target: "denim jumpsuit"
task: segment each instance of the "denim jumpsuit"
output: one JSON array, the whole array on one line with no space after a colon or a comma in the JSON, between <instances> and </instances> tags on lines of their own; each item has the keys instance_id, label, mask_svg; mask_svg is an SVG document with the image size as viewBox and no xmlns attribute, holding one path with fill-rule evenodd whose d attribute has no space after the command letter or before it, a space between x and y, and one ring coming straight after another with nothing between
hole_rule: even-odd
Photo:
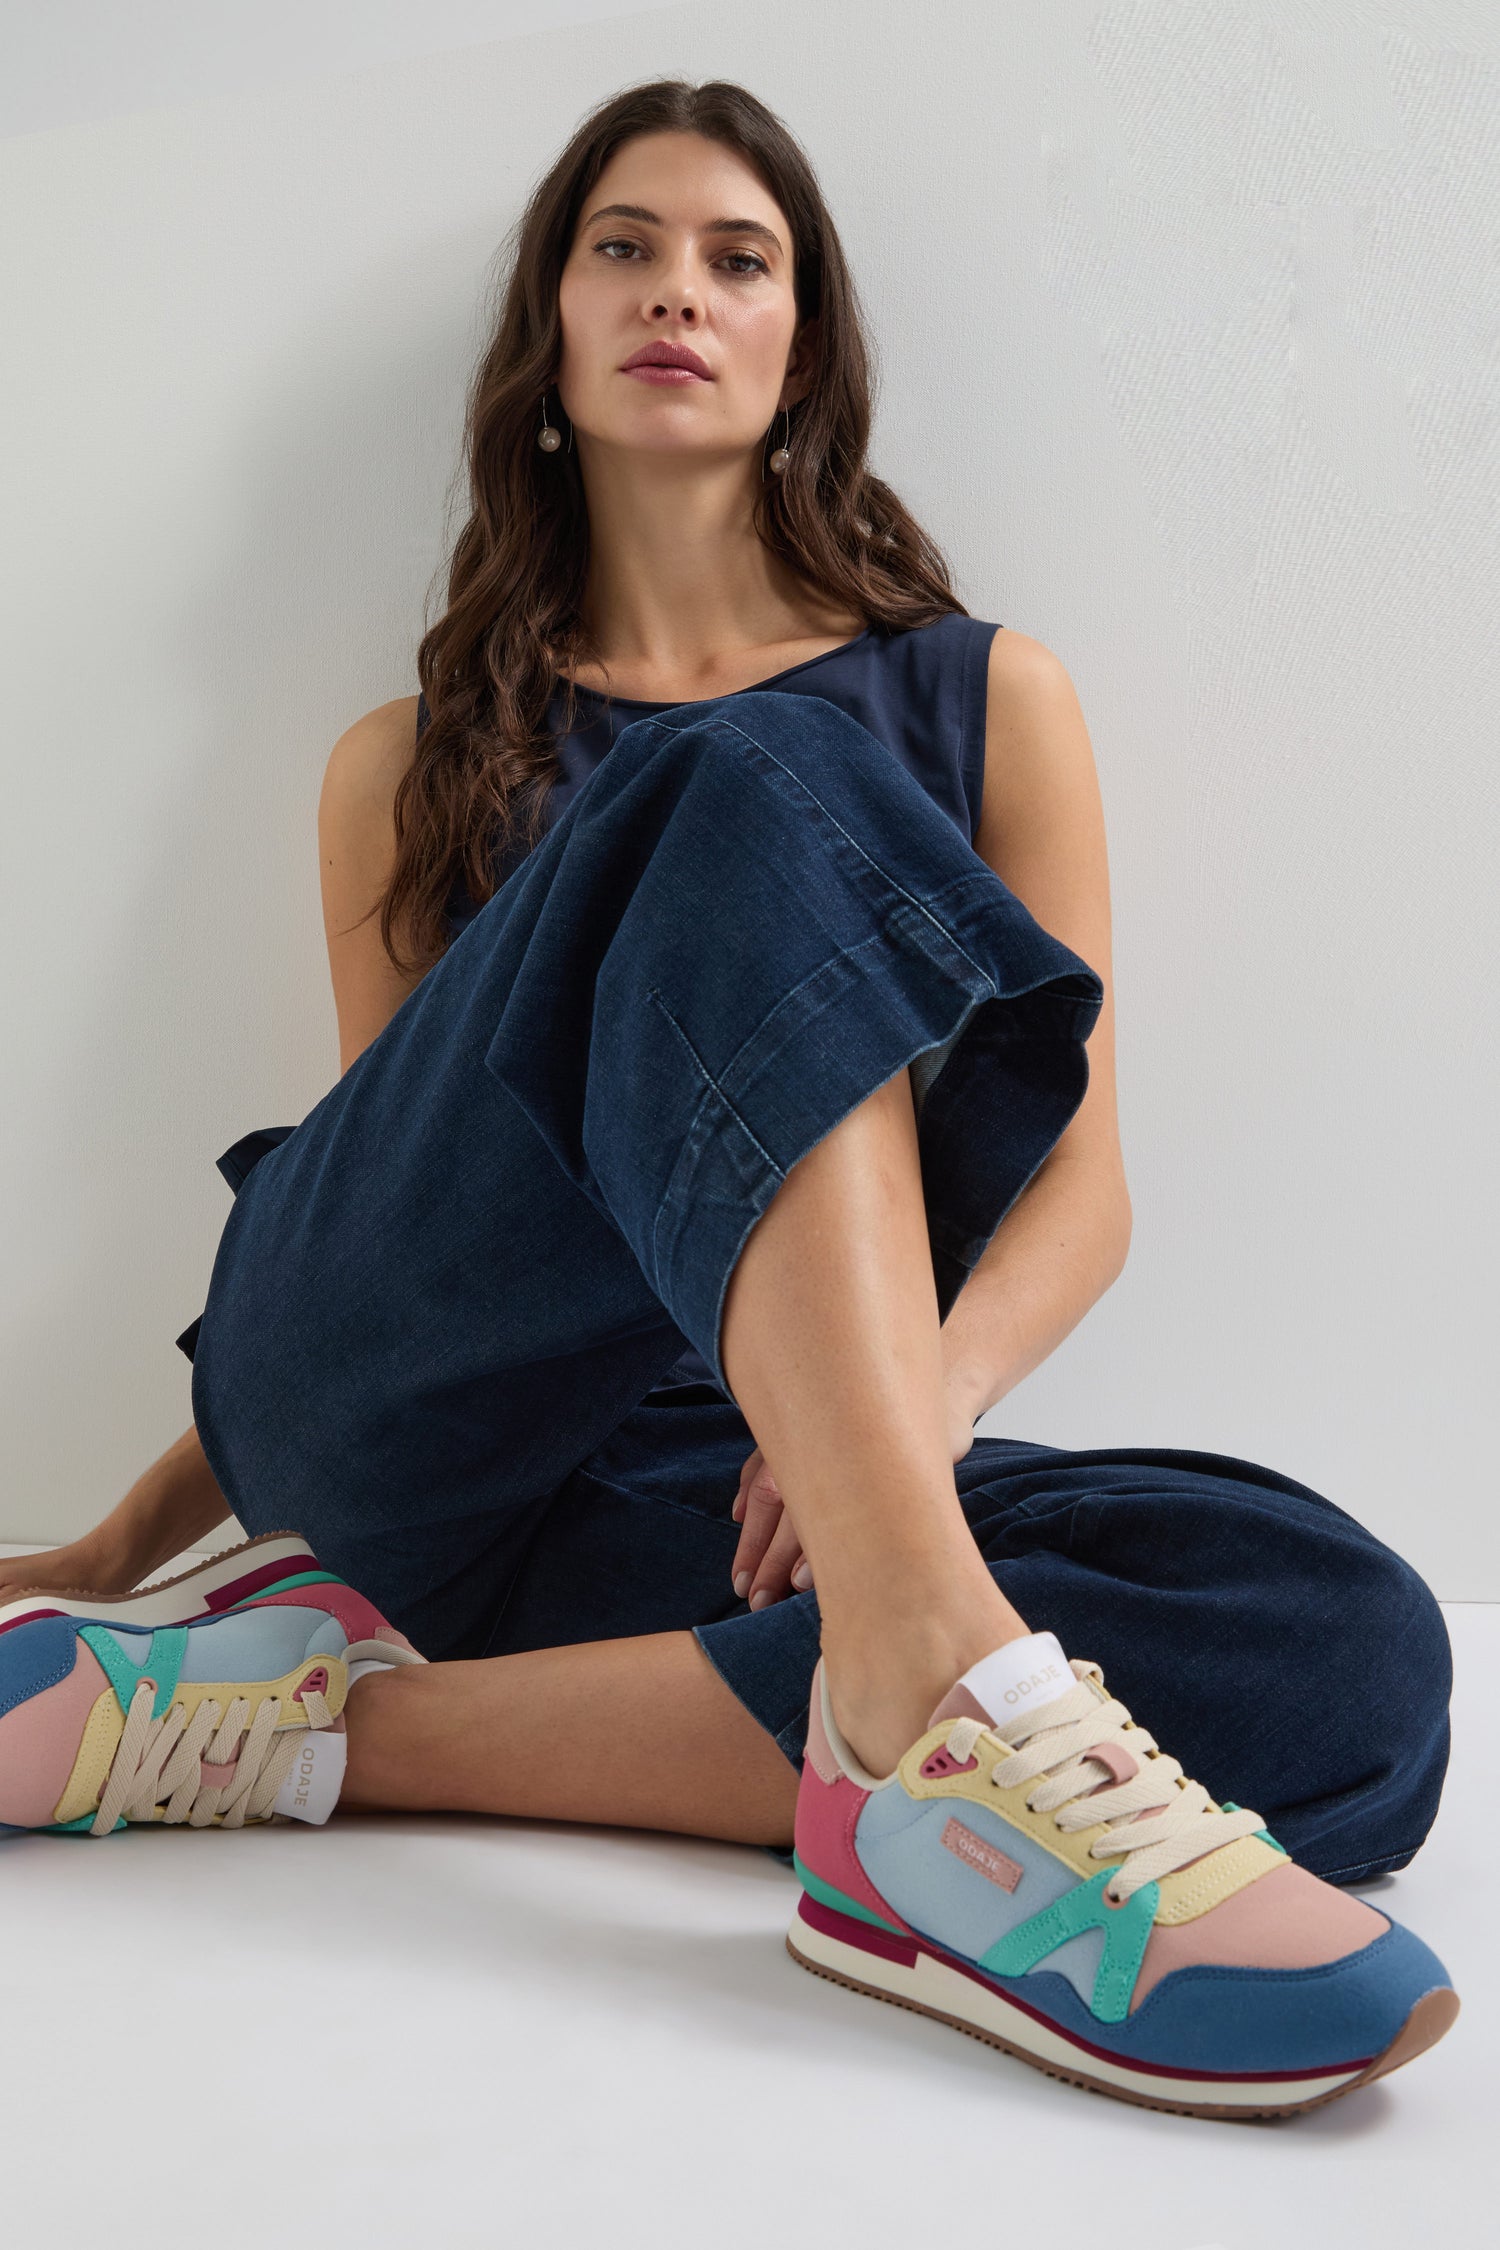
<instances>
[{"instance_id":1,"label":"denim jumpsuit","mask_svg":"<svg viewBox=\"0 0 1500 2250\"><path fill-rule=\"evenodd\" d=\"M729 1389L720 1355L723 1296L744 1241L790 1168L866 1096L911 1064L931 1254L941 1317L1083 1099L1102 985L1095 971L1041 926L973 848L983 777L986 658L996 627L958 612L901 634L876 630L739 693L667 707L581 693L540 843L497 868L501 887L480 909L455 899L450 947L301 1124L246 1133L218 1162L234 1191L201 1316L177 1341L193 1360L192 1409L208 1464L246 1533L296 1530L433 1659L482 1656L684 1628L793 1765L800 1766L820 1627L816 1587L752 1613L730 1586L739 1470L756 1442ZM1448 1752L1449 1649L1439 1607L1411 1568L1332 1502L1275 1469L1208 1452L1134 1446L1084 1450L979 1435L953 1472L968 1524L997 1581L1028 1622L1103 1665L1110 1687L1215 1795L1253 1805L1313 1872L1344 1882L1405 1865L1432 1824Z\"/></svg>"}]
</instances>

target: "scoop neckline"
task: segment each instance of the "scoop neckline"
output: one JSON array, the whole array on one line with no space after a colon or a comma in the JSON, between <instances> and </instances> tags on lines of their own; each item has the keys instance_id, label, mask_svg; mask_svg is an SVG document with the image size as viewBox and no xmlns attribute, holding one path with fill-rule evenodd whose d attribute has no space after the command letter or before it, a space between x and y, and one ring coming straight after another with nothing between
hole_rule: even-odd
<instances>
[{"instance_id":1,"label":"scoop neckline","mask_svg":"<svg viewBox=\"0 0 1500 2250\"><path fill-rule=\"evenodd\" d=\"M579 693L612 705L651 710L686 708L699 703L721 700L769 686L846 652L871 637L876 628L868 624L857 636L832 648L736 690L725 691L724 695L695 698L676 703L659 699L643 699L612 695L562 674L555 675L559 686L570 685Z\"/></svg>"}]
</instances>

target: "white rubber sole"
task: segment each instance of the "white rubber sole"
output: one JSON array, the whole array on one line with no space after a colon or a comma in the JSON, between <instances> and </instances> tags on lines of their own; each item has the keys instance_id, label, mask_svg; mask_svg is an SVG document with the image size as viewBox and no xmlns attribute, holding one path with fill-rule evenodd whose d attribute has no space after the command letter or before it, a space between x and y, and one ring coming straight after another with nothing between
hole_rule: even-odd
<instances>
[{"instance_id":1,"label":"white rubber sole","mask_svg":"<svg viewBox=\"0 0 1500 2250\"><path fill-rule=\"evenodd\" d=\"M1141 2105L1192 2115L1250 2120L1295 2114L1322 2104L1407 2062L1441 2037L1459 2012L1457 1996L1445 1988L1422 1996L1392 2043L1379 2055L1303 2077L1281 2074L1205 2077L1122 2063L1045 2022L1039 2015L1014 2003L977 1974L967 1975L913 1941L842 1915L804 1895L787 1937L788 1950L801 1965L850 1988L939 2019L1068 2082Z\"/></svg>"},{"instance_id":2,"label":"white rubber sole","mask_svg":"<svg viewBox=\"0 0 1500 2250\"><path fill-rule=\"evenodd\" d=\"M182 1624L228 1609L237 1601L284 1576L321 1568L306 1541L293 1534L267 1534L251 1539L174 1578L123 1596L102 1596L85 1589L23 1591L0 1604L0 1634L13 1626L51 1616L96 1618L152 1628Z\"/></svg>"}]
</instances>

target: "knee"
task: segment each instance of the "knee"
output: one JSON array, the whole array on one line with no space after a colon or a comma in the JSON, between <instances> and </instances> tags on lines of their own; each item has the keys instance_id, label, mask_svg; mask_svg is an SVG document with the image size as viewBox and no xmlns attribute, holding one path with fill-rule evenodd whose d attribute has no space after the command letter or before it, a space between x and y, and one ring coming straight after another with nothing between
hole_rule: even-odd
<instances>
[{"instance_id":1,"label":"knee","mask_svg":"<svg viewBox=\"0 0 1500 2250\"><path fill-rule=\"evenodd\" d=\"M1336 1588L1312 1655L1318 1687L1307 1721L1323 1738L1324 1789L1283 1818L1282 1840L1315 1871L1331 1879L1353 1880L1398 1869L1414 1857L1435 1819L1448 1760L1452 1659L1446 1624L1436 1598L1414 1567L1373 1538ZM1283 1831L1302 1831L1299 1842Z\"/></svg>"},{"instance_id":2,"label":"knee","mask_svg":"<svg viewBox=\"0 0 1500 2250\"><path fill-rule=\"evenodd\" d=\"M1422 1756L1435 1739L1446 1736L1452 1681L1451 1645L1440 1605L1419 1572L1393 1551L1372 1539L1361 1570L1353 1578L1339 1607L1339 1630L1329 1649L1340 1676L1340 1706L1348 1722L1407 1756Z\"/></svg>"}]
</instances>

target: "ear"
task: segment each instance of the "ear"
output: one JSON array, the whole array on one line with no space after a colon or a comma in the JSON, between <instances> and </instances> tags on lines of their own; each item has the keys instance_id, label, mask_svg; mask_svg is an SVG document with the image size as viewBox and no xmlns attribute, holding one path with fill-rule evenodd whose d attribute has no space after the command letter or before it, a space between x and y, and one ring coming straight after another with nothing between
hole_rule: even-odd
<instances>
[{"instance_id":1,"label":"ear","mask_svg":"<svg viewBox=\"0 0 1500 2250\"><path fill-rule=\"evenodd\" d=\"M820 318L815 314L806 320L796 334L777 411L798 402L809 391L816 362Z\"/></svg>"}]
</instances>

